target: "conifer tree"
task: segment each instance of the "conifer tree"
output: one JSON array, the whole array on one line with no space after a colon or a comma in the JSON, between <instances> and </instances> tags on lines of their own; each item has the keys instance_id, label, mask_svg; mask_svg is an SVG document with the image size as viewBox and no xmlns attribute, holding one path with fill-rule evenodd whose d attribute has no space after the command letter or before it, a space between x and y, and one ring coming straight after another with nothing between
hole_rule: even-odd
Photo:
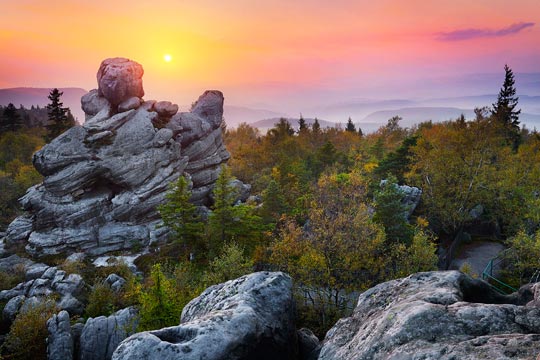
<instances>
[{"instance_id":1,"label":"conifer tree","mask_svg":"<svg viewBox=\"0 0 540 360\"><path fill-rule=\"evenodd\" d=\"M321 129L319 122L317 118L315 118L312 127L313 132L317 134L320 133Z\"/></svg>"},{"instance_id":2,"label":"conifer tree","mask_svg":"<svg viewBox=\"0 0 540 360\"><path fill-rule=\"evenodd\" d=\"M505 77L503 85L498 95L497 102L493 104L492 113L494 117L504 128L506 132L506 137L513 145L515 149L519 143L520 134L519 121L519 114L521 113L521 109L516 109L519 99L516 94L514 75L508 65L505 65Z\"/></svg>"},{"instance_id":3,"label":"conifer tree","mask_svg":"<svg viewBox=\"0 0 540 360\"><path fill-rule=\"evenodd\" d=\"M49 94L48 98L51 102L47 105L48 117L48 122L46 126L47 132L47 141L51 141L58 136L68 129L75 125L75 121L69 109L64 107L60 99L64 92L60 92L56 87Z\"/></svg>"},{"instance_id":4,"label":"conifer tree","mask_svg":"<svg viewBox=\"0 0 540 360\"><path fill-rule=\"evenodd\" d=\"M298 121L299 127L298 134L303 133L308 130L306 121L305 120L302 115L301 113Z\"/></svg>"},{"instance_id":5,"label":"conifer tree","mask_svg":"<svg viewBox=\"0 0 540 360\"><path fill-rule=\"evenodd\" d=\"M16 131L22 127L22 123L21 118L15 106L10 102L7 107L4 109L0 124L0 133L4 133L10 131Z\"/></svg>"},{"instance_id":6,"label":"conifer tree","mask_svg":"<svg viewBox=\"0 0 540 360\"><path fill-rule=\"evenodd\" d=\"M158 207L158 209L165 225L172 231L172 239L183 246L186 251L195 252L201 249L201 244L204 226L198 215L196 206L190 202L191 194L188 183L184 176L180 176L175 184L171 184L171 190L166 196L167 201Z\"/></svg>"},{"instance_id":7,"label":"conifer tree","mask_svg":"<svg viewBox=\"0 0 540 360\"><path fill-rule=\"evenodd\" d=\"M209 241L209 259L215 258L220 252L224 245L233 241L237 243L248 252L254 249L257 240L261 239L264 228L261 218L254 214L254 207L243 204L234 205L238 192L237 188L231 183L234 179L229 168L222 164L220 175L216 181L213 193L214 195L214 205L208 221Z\"/></svg>"},{"instance_id":8,"label":"conifer tree","mask_svg":"<svg viewBox=\"0 0 540 360\"><path fill-rule=\"evenodd\" d=\"M356 132L356 129L354 123L353 124L352 120L350 116L348 119L347 125L345 130L349 132Z\"/></svg>"},{"instance_id":9,"label":"conifer tree","mask_svg":"<svg viewBox=\"0 0 540 360\"><path fill-rule=\"evenodd\" d=\"M278 182L273 179L271 179L263 193L263 202L260 213L264 222L267 223L274 223L278 221L280 216L286 209L286 201L281 188Z\"/></svg>"}]
</instances>

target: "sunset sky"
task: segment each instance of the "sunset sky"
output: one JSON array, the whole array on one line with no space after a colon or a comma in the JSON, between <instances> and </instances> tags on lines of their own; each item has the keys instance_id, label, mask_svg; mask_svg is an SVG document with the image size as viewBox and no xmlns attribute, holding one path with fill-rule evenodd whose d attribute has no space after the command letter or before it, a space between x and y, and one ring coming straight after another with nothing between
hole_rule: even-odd
<instances>
[{"instance_id":1,"label":"sunset sky","mask_svg":"<svg viewBox=\"0 0 540 360\"><path fill-rule=\"evenodd\" d=\"M0 88L23 86L44 87L81 87L88 90L96 87L95 74L103 58L120 56L130 58L142 64L145 70L144 85L148 98L174 101L180 104L188 104L207 88L222 89L229 103L276 108L279 101L288 106L301 106L348 98L402 98L486 93L480 83L477 88L458 89L455 80L476 74L499 73L502 81L504 63L508 63L516 73L540 73L540 4L538 0L440 0L336 0L332 1L312 0L200 0L196 1L168 0L139 1L129 0L1 0L0 9ZM173 56L170 62L163 61L165 53Z\"/></svg>"}]
</instances>

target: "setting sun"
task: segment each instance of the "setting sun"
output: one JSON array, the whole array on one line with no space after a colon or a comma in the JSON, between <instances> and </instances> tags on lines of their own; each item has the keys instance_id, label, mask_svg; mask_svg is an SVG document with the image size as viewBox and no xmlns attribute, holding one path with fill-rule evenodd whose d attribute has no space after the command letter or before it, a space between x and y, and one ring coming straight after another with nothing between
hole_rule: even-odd
<instances>
[{"instance_id":1,"label":"setting sun","mask_svg":"<svg viewBox=\"0 0 540 360\"><path fill-rule=\"evenodd\" d=\"M172 56L169 54L165 54L163 57L165 62L171 62L172 60Z\"/></svg>"}]
</instances>

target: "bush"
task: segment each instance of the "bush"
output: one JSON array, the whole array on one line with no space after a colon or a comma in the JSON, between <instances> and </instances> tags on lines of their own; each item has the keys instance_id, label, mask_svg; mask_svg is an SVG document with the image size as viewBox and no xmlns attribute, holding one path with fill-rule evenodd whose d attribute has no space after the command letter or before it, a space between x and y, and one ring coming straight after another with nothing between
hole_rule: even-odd
<instances>
[{"instance_id":1,"label":"bush","mask_svg":"<svg viewBox=\"0 0 540 360\"><path fill-rule=\"evenodd\" d=\"M46 341L48 334L46 323L49 318L58 311L54 301L49 299L38 304L19 314L14 321L2 347L2 355L3 359L24 360L26 359L45 360L47 357L46 351L47 345Z\"/></svg>"},{"instance_id":2,"label":"bush","mask_svg":"<svg viewBox=\"0 0 540 360\"><path fill-rule=\"evenodd\" d=\"M138 298L140 306L139 311L140 320L139 322L138 331L152 330L175 325L178 325L182 309L185 304L181 302L176 291L174 281L167 277L163 271L161 264L157 264L152 267L151 273L144 288L139 288L138 294Z\"/></svg>"},{"instance_id":3,"label":"bush","mask_svg":"<svg viewBox=\"0 0 540 360\"><path fill-rule=\"evenodd\" d=\"M25 268L23 264L17 264L10 272L4 271L0 271L0 291L3 290L11 289L18 284L25 280Z\"/></svg>"},{"instance_id":4,"label":"bush","mask_svg":"<svg viewBox=\"0 0 540 360\"><path fill-rule=\"evenodd\" d=\"M95 283L90 292L88 298L88 305L86 306L85 313L87 317L107 316L113 313L116 308L115 304L117 299L117 296L107 283L104 281L100 281Z\"/></svg>"}]
</instances>

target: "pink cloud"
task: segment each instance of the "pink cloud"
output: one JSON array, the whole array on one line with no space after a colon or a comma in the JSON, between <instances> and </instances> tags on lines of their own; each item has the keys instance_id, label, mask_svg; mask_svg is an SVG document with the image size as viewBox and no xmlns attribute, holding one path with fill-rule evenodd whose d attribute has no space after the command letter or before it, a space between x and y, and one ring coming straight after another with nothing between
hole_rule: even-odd
<instances>
[{"instance_id":1,"label":"pink cloud","mask_svg":"<svg viewBox=\"0 0 540 360\"><path fill-rule=\"evenodd\" d=\"M520 22L503 28L497 29L477 29L473 28L467 29L457 30L449 32L441 32L437 34L437 40L444 41L460 41L473 39L480 38L484 38L501 37L510 35L518 33L527 28L531 27L536 24L532 22Z\"/></svg>"}]
</instances>

